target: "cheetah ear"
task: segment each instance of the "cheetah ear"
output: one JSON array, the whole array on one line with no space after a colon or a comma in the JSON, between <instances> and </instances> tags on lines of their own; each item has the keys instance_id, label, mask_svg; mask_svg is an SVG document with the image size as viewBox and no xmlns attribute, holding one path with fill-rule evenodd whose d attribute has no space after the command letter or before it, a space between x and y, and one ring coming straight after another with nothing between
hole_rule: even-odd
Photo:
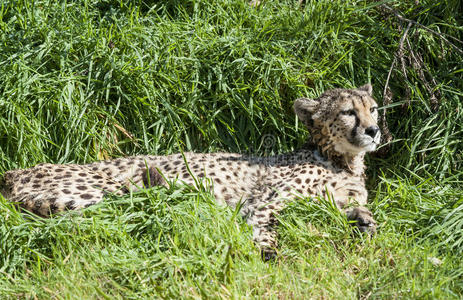
<instances>
[{"instance_id":1,"label":"cheetah ear","mask_svg":"<svg viewBox=\"0 0 463 300\"><path fill-rule=\"evenodd\" d=\"M369 96L372 96L372 89L373 89L371 84L367 83L369 84L366 84L356 89L359 90L364 91L368 93Z\"/></svg>"},{"instance_id":2,"label":"cheetah ear","mask_svg":"<svg viewBox=\"0 0 463 300\"><path fill-rule=\"evenodd\" d=\"M312 117L314 113L318 110L319 105L318 101L307 98L300 98L295 101L294 106L294 110L299 119L308 127L312 127L313 125L313 121Z\"/></svg>"}]
</instances>

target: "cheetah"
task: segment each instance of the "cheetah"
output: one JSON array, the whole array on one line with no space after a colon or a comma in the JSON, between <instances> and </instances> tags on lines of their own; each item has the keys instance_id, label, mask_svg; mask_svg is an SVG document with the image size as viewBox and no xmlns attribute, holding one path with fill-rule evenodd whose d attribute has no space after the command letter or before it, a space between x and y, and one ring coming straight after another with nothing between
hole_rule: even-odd
<instances>
[{"instance_id":1,"label":"cheetah","mask_svg":"<svg viewBox=\"0 0 463 300\"><path fill-rule=\"evenodd\" d=\"M167 186L169 181L179 181L189 185L196 185L206 181L217 202L234 208L239 207L241 214L252 228L254 242L266 253L273 253L277 246L276 233L273 227L277 215L290 200L303 197L331 196L336 205L363 232L374 233L377 225L370 212L365 206L367 202L367 191L365 185L364 153L376 150L380 140L380 131L377 125L377 105L372 96L372 86L367 84L355 89L335 89L326 91L318 99L298 98L294 104L294 111L302 123L307 127L311 138L307 147L290 153L266 157L260 157L229 153L183 153L164 156L136 156L96 162L84 165L72 164L59 165L41 164L28 169L7 171L3 177L3 184L0 191L5 198L36 214L46 217L59 211L80 209L100 202L106 193L121 195L140 188L158 185Z\"/></svg>"}]
</instances>

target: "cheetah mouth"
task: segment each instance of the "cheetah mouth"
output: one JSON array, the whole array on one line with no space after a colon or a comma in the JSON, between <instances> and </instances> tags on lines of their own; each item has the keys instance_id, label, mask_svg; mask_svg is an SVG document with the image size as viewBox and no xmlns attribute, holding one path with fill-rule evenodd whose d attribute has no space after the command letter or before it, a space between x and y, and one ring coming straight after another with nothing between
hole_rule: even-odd
<instances>
[{"instance_id":1,"label":"cheetah mouth","mask_svg":"<svg viewBox=\"0 0 463 300\"><path fill-rule=\"evenodd\" d=\"M367 139L345 139L344 142L338 143L340 144L335 145L335 150L340 153L349 153L355 155L362 152L370 152L375 151L378 144L379 143L370 138L369 140Z\"/></svg>"},{"instance_id":2,"label":"cheetah mouth","mask_svg":"<svg viewBox=\"0 0 463 300\"><path fill-rule=\"evenodd\" d=\"M361 136L353 141L352 144L357 147L363 151L370 152L376 150L377 146L379 145L379 141L380 137L378 134L375 138L371 138L370 136Z\"/></svg>"},{"instance_id":3,"label":"cheetah mouth","mask_svg":"<svg viewBox=\"0 0 463 300\"><path fill-rule=\"evenodd\" d=\"M361 131L356 127L351 131L351 135L347 136L346 141L347 139L348 145L345 145L345 150L350 153L355 154L361 152L370 152L375 151L380 142L381 132L377 131L374 136L371 135L366 132L367 131L365 128L365 132Z\"/></svg>"},{"instance_id":4,"label":"cheetah mouth","mask_svg":"<svg viewBox=\"0 0 463 300\"><path fill-rule=\"evenodd\" d=\"M378 146L378 143L377 143L373 141L373 142L370 143L362 146L361 148L365 151L368 152L375 151L377 146Z\"/></svg>"},{"instance_id":5,"label":"cheetah mouth","mask_svg":"<svg viewBox=\"0 0 463 300\"><path fill-rule=\"evenodd\" d=\"M364 134L358 134L346 139L348 143L344 143L344 147L343 147L346 152L349 152L355 154L361 152L370 152L375 151L380 141L380 134L377 134L373 139L371 136Z\"/></svg>"}]
</instances>

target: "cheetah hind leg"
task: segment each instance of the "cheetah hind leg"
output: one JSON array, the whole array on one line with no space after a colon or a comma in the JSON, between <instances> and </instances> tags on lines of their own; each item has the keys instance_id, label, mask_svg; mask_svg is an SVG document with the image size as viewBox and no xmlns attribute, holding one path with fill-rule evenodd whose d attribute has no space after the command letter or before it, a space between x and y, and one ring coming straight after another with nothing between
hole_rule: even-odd
<instances>
[{"instance_id":1,"label":"cheetah hind leg","mask_svg":"<svg viewBox=\"0 0 463 300\"><path fill-rule=\"evenodd\" d=\"M163 177L158 171L155 167L151 166L152 167L149 167L143 172L142 177L143 185L147 188L157 186L163 186L167 187L167 184Z\"/></svg>"},{"instance_id":2,"label":"cheetah hind leg","mask_svg":"<svg viewBox=\"0 0 463 300\"><path fill-rule=\"evenodd\" d=\"M78 196L74 196L79 199L69 199L71 200L64 202L63 199L58 199L61 201L55 201L50 204L51 210L50 212L55 213L58 211L75 210L79 210L83 208L86 208L102 201L105 195L109 193L119 196L122 196L128 193L128 186L114 181L116 184L104 188L99 186L92 186L88 188L88 192L79 197L88 196L83 199L78 198ZM143 185L147 188L161 185L164 186L168 186L161 174L153 167L149 167L143 171L142 177Z\"/></svg>"},{"instance_id":3,"label":"cheetah hind leg","mask_svg":"<svg viewBox=\"0 0 463 300\"><path fill-rule=\"evenodd\" d=\"M168 187L168 185L161 174L158 171L156 167L152 166L147 166L146 168L142 168L135 171L136 172L124 180L122 189L121 190L122 194L128 194L130 191L135 192L140 190L144 188L150 188L156 186L161 186Z\"/></svg>"}]
</instances>

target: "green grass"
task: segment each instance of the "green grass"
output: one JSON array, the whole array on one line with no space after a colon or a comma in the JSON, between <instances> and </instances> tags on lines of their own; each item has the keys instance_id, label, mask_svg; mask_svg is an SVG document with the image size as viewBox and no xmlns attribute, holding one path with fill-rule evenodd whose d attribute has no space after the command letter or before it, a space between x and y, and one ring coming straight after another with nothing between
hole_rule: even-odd
<instances>
[{"instance_id":1,"label":"green grass","mask_svg":"<svg viewBox=\"0 0 463 300\"><path fill-rule=\"evenodd\" d=\"M404 16L440 33L461 49L463 37L463 6L456 0L387 1L309 1L301 8L296 1L264 1L260 7L252 8L243 0L131 1L91 0L69 1L1 1L0 12L0 171L31 166L41 162L80 163L135 154L164 154L182 151L227 151L264 154L280 153L301 147L308 135L292 112L292 102L299 96L315 97L326 89L337 87L356 87L370 81L381 105L387 76L407 24L379 5L384 2ZM311 298L322 299L461 298L463 294L463 204L462 189L463 131L463 54L432 33L414 25L408 33L409 45L405 41L403 63L398 59L389 82L392 101L387 110L388 125L394 137L387 156L369 155L370 208L381 225L378 234L372 238L355 236L342 215L327 201L314 202L302 200L292 204L280 215L278 258L264 263L251 240L251 230L233 209L217 206L209 192L184 187L156 188L122 198L112 198L81 213L70 213L48 220L18 213L11 204L0 198L0 298L110 299L114 298ZM437 90L438 107L430 100ZM264 140L271 134L271 144Z\"/></svg>"}]
</instances>

